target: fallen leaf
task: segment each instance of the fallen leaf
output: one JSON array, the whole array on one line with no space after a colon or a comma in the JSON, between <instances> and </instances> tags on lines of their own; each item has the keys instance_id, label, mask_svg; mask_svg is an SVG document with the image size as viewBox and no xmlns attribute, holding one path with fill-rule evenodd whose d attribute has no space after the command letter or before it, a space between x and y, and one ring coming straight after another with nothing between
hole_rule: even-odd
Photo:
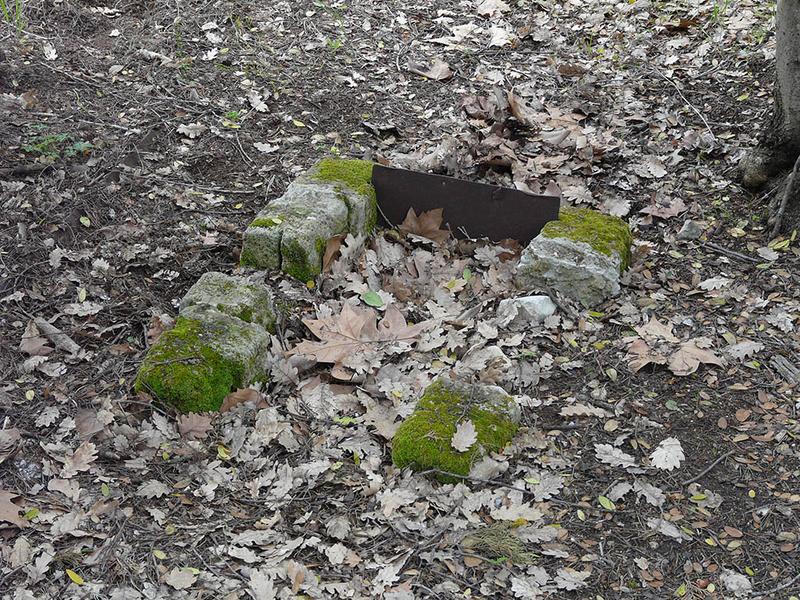
<instances>
[{"instance_id":1,"label":"fallen leaf","mask_svg":"<svg viewBox=\"0 0 800 600\"><path fill-rule=\"evenodd\" d=\"M685 456L680 441L675 438L670 437L662 441L655 450L651 453L650 457L651 465L659 469L670 471L678 467L685 460Z\"/></svg>"},{"instance_id":2,"label":"fallen leaf","mask_svg":"<svg viewBox=\"0 0 800 600\"><path fill-rule=\"evenodd\" d=\"M368 353L379 354L389 351L396 353L409 350L420 334L430 325L426 322L408 326L400 310L394 304L388 307L382 320L378 324L376 311L371 309L360 310L345 302L340 314L325 319L317 320L306 319L302 321L320 341L304 340L288 353L312 357L317 362L344 366L360 372L368 369L370 357Z\"/></svg>"},{"instance_id":3,"label":"fallen leaf","mask_svg":"<svg viewBox=\"0 0 800 600\"><path fill-rule=\"evenodd\" d=\"M322 267L323 272L329 272L333 263L337 257L341 255L341 247L346 237L345 235L338 235L331 238L327 241L326 248L323 258Z\"/></svg>"},{"instance_id":4,"label":"fallen leaf","mask_svg":"<svg viewBox=\"0 0 800 600\"><path fill-rule=\"evenodd\" d=\"M424 212L417 216L413 208L410 208L403 223L399 225L398 229L402 232L419 236L433 241L437 243L442 243L450 237L450 231L440 229L443 219L443 209L435 209L430 211Z\"/></svg>"},{"instance_id":5,"label":"fallen leaf","mask_svg":"<svg viewBox=\"0 0 800 600\"><path fill-rule=\"evenodd\" d=\"M451 439L451 446L459 452L465 452L470 449L477 440L477 432L473 423L470 419L468 419L459 423Z\"/></svg>"},{"instance_id":6,"label":"fallen leaf","mask_svg":"<svg viewBox=\"0 0 800 600\"><path fill-rule=\"evenodd\" d=\"M20 495L16 493L0 490L0 522L3 522L14 525L20 528L28 527L29 523L18 515L22 509L11 501Z\"/></svg>"},{"instance_id":7,"label":"fallen leaf","mask_svg":"<svg viewBox=\"0 0 800 600\"><path fill-rule=\"evenodd\" d=\"M719 366L725 366L725 361L712 352L708 350L700 348L696 345L696 340L691 340L681 345L680 349L670 357L669 368L675 375L682 376L687 376L697 371L700 364L707 364Z\"/></svg>"},{"instance_id":8,"label":"fallen leaf","mask_svg":"<svg viewBox=\"0 0 800 600\"><path fill-rule=\"evenodd\" d=\"M89 470L92 463L97 459L97 448L93 442L85 441L77 448L71 456L65 456L64 465L59 476L64 479L68 479L80 472Z\"/></svg>"},{"instance_id":9,"label":"fallen leaf","mask_svg":"<svg viewBox=\"0 0 800 600\"><path fill-rule=\"evenodd\" d=\"M177 418L177 424L180 435L184 438L191 441L204 439L208 436L208 432L211 427L212 419L211 415L196 413L181 414Z\"/></svg>"},{"instance_id":10,"label":"fallen leaf","mask_svg":"<svg viewBox=\"0 0 800 600\"><path fill-rule=\"evenodd\" d=\"M191 139L195 139L196 138L207 130L207 126L200 123L194 123L190 124L183 124L177 127L177 132Z\"/></svg>"},{"instance_id":11,"label":"fallen leaf","mask_svg":"<svg viewBox=\"0 0 800 600\"><path fill-rule=\"evenodd\" d=\"M254 402L259 409L268 406L262 393L252 388L244 388L232 392L225 397L219 409L220 413L228 412L238 405L248 402Z\"/></svg>"},{"instance_id":12,"label":"fallen leaf","mask_svg":"<svg viewBox=\"0 0 800 600\"><path fill-rule=\"evenodd\" d=\"M626 468L636 466L636 461L634 457L609 444L595 444L595 456L602 462L614 466L620 466Z\"/></svg>"},{"instance_id":13,"label":"fallen leaf","mask_svg":"<svg viewBox=\"0 0 800 600\"><path fill-rule=\"evenodd\" d=\"M434 58L430 63L426 63L409 62L407 68L412 73L417 74L430 79L441 81L449 80L453 77L453 73L447 63L438 58Z\"/></svg>"},{"instance_id":14,"label":"fallen leaf","mask_svg":"<svg viewBox=\"0 0 800 600\"><path fill-rule=\"evenodd\" d=\"M174 567L167 575L164 579L164 583L177 590L182 590L190 587L197 581L197 574L194 569L184 568L180 568Z\"/></svg>"},{"instance_id":15,"label":"fallen leaf","mask_svg":"<svg viewBox=\"0 0 800 600\"><path fill-rule=\"evenodd\" d=\"M19 350L31 356L46 356L53 352L54 348L47 346L48 339L39 335L39 330L32 318L28 323L20 341Z\"/></svg>"}]
</instances>

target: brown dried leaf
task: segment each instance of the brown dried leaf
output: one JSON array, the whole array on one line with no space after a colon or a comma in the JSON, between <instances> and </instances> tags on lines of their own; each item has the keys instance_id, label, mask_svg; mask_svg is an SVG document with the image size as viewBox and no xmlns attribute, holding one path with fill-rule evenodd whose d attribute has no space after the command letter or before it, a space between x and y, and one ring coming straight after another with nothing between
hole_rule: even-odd
<instances>
[{"instance_id":1,"label":"brown dried leaf","mask_svg":"<svg viewBox=\"0 0 800 600\"><path fill-rule=\"evenodd\" d=\"M158 315L154 315L150 321L147 333L148 344L151 345L156 342L163 332L173 327L174 323L174 319L166 314L162 314Z\"/></svg>"},{"instance_id":2,"label":"brown dried leaf","mask_svg":"<svg viewBox=\"0 0 800 600\"><path fill-rule=\"evenodd\" d=\"M675 375L682 376L687 376L697 371L700 364L705 364L721 366L725 366L725 361L712 352L698 347L695 340L691 340L681 345L683 346L670 357L669 368Z\"/></svg>"},{"instance_id":3,"label":"brown dried leaf","mask_svg":"<svg viewBox=\"0 0 800 600\"><path fill-rule=\"evenodd\" d=\"M331 238L327 241L326 248L323 258L322 267L323 272L328 272L330 269L332 264L340 255L341 246L346 236L347 235L338 235Z\"/></svg>"},{"instance_id":4,"label":"brown dried leaf","mask_svg":"<svg viewBox=\"0 0 800 600\"><path fill-rule=\"evenodd\" d=\"M509 91L507 99L510 111L520 124L524 125L537 131L540 129L542 123L548 116L540 112L529 106L523 99Z\"/></svg>"},{"instance_id":5,"label":"brown dried leaf","mask_svg":"<svg viewBox=\"0 0 800 600\"><path fill-rule=\"evenodd\" d=\"M235 391L227 395L223 401L219 411L221 413L229 411L240 404L248 402L255 402L257 408L264 408L268 405L262 393L257 390L250 388L243 388Z\"/></svg>"},{"instance_id":6,"label":"brown dried leaf","mask_svg":"<svg viewBox=\"0 0 800 600\"><path fill-rule=\"evenodd\" d=\"M65 457L64 465L59 477L66 479L71 478L79 472L88 470L97 457L97 449L94 443L86 441L81 444L74 452L71 456Z\"/></svg>"},{"instance_id":7,"label":"brown dried leaf","mask_svg":"<svg viewBox=\"0 0 800 600\"><path fill-rule=\"evenodd\" d=\"M11 501L12 499L20 495L16 493L0 490L0 522L4 522L22 528L28 527L29 523L20 517L19 513L22 509Z\"/></svg>"},{"instance_id":8,"label":"brown dried leaf","mask_svg":"<svg viewBox=\"0 0 800 600\"><path fill-rule=\"evenodd\" d=\"M645 340L641 339L636 339L628 348L626 358L630 369L634 374L649 364L666 364L667 360L664 356L653 351L651 349Z\"/></svg>"},{"instance_id":9,"label":"brown dried leaf","mask_svg":"<svg viewBox=\"0 0 800 600\"><path fill-rule=\"evenodd\" d=\"M177 419L178 430L182 438L192 441L205 439L208 435L208 432L211 427L212 419L212 415L208 414L193 413L179 415Z\"/></svg>"},{"instance_id":10,"label":"brown dried leaf","mask_svg":"<svg viewBox=\"0 0 800 600\"><path fill-rule=\"evenodd\" d=\"M308 328L320 341L303 341L288 353L309 356L319 363L336 364L346 364L347 359L395 342L411 344L415 342L422 331L428 327L429 321L413 325L407 325L404 316L394 304L387 308L383 319L378 324L376 311L371 309L364 310L358 309L346 303L339 314L326 319L318 320L304 319L304 323Z\"/></svg>"},{"instance_id":11,"label":"brown dried leaf","mask_svg":"<svg viewBox=\"0 0 800 600\"><path fill-rule=\"evenodd\" d=\"M30 320L22 336L19 346L19 350L31 356L46 356L53 352L54 348L47 346L48 342L47 338L40 336L34 320Z\"/></svg>"},{"instance_id":12,"label":"brown dried leaf","mask_svg":"<svg viewBox=\"0 0 800 600\"><path fill-rule=\"evenodd\" d=\"M0 465L17 450L20 440L20 431L16 428L10 428L8 429L0 430Z\"/></svg>"},{"instance_id":13,"label":"brown dried leaf","mask_svg":"<svg viewBox=\"0 0 800 600\"><path fill-rule=\"evenodd\" d=\"M433 241L437 243L442 243L450 237L450 231L440 229L443 219L443 209L436 209L421 213L418 217L413 208L410 208L403 223L399 225L398 229L402 232L419 236Z\"/></svg>"},{"instance_id":14,"label":"brown dried leaf","mask_svg":"<svg viewBox=\"0 0 800 600\"><path fill-rule=\"evenodd\" d=\"M644 338L650 341L657 341L660 339L670 342L676 343L680 340L674 336L671 323L663 324L657 318L653 317L645 324L635 328L636 332Z\"/></svg>"}]
</instances>

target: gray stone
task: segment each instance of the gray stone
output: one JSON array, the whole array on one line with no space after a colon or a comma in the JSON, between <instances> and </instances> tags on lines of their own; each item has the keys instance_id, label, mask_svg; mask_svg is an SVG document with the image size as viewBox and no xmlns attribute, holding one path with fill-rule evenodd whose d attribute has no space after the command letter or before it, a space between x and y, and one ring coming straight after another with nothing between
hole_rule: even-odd
<instances>
[{"instance_id":1,"label":"gray stone","mask_svg":"<svg viewBox=\"0 0 800 600\"><path fill-rule=\"evenodd\" d=\"M587 306L596 305L619 293L620 289L619 281L621 265L621 259L616 255L608 255L596 250L587 243L566 238L550 238L540 235L535 238L523 252L518 266L515 280L518 288L527 290L540 289L552 289Z\"/></svg>"},{"instance_id":2,"label":"gray stone","mask_svg":"<svg viewBox=\"0 0 800 600\"><path fill-rule=\"evenodd\" d=\"M690 241L699 239L704 230L700 224L692 220L686 220L677 235L678 240Z\"/></svg>"},{"instance_id":3,"label":"gray stone","mask_svg":"<svg viewBox=\"0 0 800 600\"><path fill-rule=\"evenodd\" d=\"M370 234L376 222L377 207L371 181L371 162L352 160L327 159L322 161L290 185L282 197L273 201L258 214L245 232L241 258L241 264L262 269L279 270L302 281L312 280L322 271L322 261L328 240L339 235L352 234L357 236Z\"/></svg>"},{"instance_id":4,"label":"gray stone","mask_svg":"<svg viewBox=\"0 0 800 600\"><path fill-rule=\"evenodd\" d=\"M275 320L275 312L271 294L267 287L253 283L242 277L228 275L218 272L207 272L199 279L186 294L180 304L180 314L184 315L190 307L208 307L250 323L258 324L270 332L274 332Z\"/></svg>"},{"instance_id":5,"label":"gray stone","mask_svg":"<svg viewBox=\"0 0 800 600\"><path fill-rule=\"evenodd\" d=\"M149 350L139 370L135 385L136 390L148 393L183 412L202 412L218 410L226 394L257 381L265 381L267 377L270 337L262 326L242 320L204 305L193 305L182 310L173 329L164 332Z\"/></svg>"},{"instance_id":6,"label":"gray stone","mask_svg":"<svg viewBox=\"0 0 800 600\"><path fill-rule=\"evenodd\" d=\"M557 308L549 296L542 295L501 300L497 312L498 325L515 331L521 330L532 324L540 324L548 317L554 315Z\"/></svg>"}]
</instances>

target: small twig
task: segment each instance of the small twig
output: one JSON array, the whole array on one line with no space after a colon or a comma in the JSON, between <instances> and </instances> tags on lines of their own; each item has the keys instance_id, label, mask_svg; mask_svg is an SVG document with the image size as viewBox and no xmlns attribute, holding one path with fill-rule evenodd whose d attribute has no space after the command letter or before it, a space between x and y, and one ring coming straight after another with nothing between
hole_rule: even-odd
<instances>
[{"instance_id":1,"label":"small twig","mask_svg":"<svg viewBox=\"0 0 800 600\"><path fill-rule=\"evenodd\" d=\"M756 264L760 264L762 261L751 256L734 251L711 242L705 242L701 245L717 252L739 260Z\"/></svg>"},{"instance_id":2,"label":"small twig","mask_svg":"<svg viewBox=\"0 0 800 600\"><path fill-rule=\"evenodd\" d=\"M737 452L735 449L724 454L719 457L705 469L695 476L688 480L684 481L682 485L686 486L696 482L697 481L707 474L723 461Z\"/></svg>"},{"instance_id":3,"label":"small twig","mask_svg":"<svg viewBox=\"0 0 800 600\"><path fill-rule=\"evenodd\" d=\"M666 81L672 85L686 104L702 121L715 142L717 141L717 139L707 120L703 114L688 100L675 82L664 74L659 70L654 68L653 70L661 76Z\"/></svg>"},{"instance_id":4,"label":"small twig","mask_svg":"<svg viewBox=\"0 0 800 600\"><path fill-rule=\"evenodd\" d=\"M794 585L800 578L800 572L791 579L780 585L776 587L766 591L755 597L754 596L754 600L763 600L771 598L775 598L777 593Z\"/></svg>"}]
</instances>

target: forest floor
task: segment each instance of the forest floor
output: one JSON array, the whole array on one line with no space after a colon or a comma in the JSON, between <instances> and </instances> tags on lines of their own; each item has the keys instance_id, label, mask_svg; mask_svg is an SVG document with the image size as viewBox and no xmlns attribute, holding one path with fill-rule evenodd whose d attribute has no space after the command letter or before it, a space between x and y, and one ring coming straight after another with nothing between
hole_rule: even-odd
<instances>
[{"instance_id":1,"label":"forest floor","mask_svg":"<svg viewBox=\"0 0 800 600\"><path fill-rule=\"evenodd\" d=\"M767 199L746 193L736 182L736 164L771 104L772 4L757 0L592 0L378 1L148 2L28 0L22 31L0 21L0 592L3 598L446 598L788 598L800 596L800 385L800 239L770 238L765 219ZM204 271L235 269L243 231L252 216L309 165L329 154L378 160L536 191L555 180L567 200L627 218L638 240L621 295L590 312L561 301L558 313L542 325L507 332L494 313L498 300L515 294L507 282L513 253L487 243L435 245L393 234L376 237L366 255L344 255L313 289L274 277L274 288L296 300L297 309L275 338L273 379L218 416L182 419L131 390L143 353L175 314L177 301ZM501 383L523 403L523 430L505 452L486 460L470 479L453 486L391 466L391 436L428 381L468 363L479 380ZM368 353L358 382L341 382L326 364L299 371L283 354L309 335L300 318L336 318L346 299L357 304L370 289L412 321L438 320L421 345L399 355ZM675 237L688 218L704 230L696 242ZM474 543L486 526L503 539L506 549Z\"/></svg>"}]
</instances>

